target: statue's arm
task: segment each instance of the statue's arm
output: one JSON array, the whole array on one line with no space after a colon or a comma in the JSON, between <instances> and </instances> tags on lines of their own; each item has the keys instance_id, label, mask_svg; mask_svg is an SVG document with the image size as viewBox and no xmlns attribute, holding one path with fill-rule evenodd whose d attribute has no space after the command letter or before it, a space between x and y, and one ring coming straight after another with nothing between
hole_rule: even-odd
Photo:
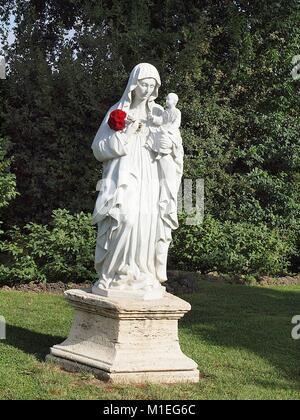
<instances>
[{"instance_id":1,"label":"statue's arm","mask_svg":"<svg viewBox=\"0 0 300 420\"><path fill-rule=\"evenodd\" d=\"M123 131L115 131L109 127L107 123L109 118L110 110L106 116L101 125L96 135L92 145L92 149L95 157L98 161L103 162L113 159L118 158L127 154L127 150L128 138L127 134Z\"/></svg>"},{"instance_id":2,"label":"statue's arm","mask_svg":"<svg viewBox=\"0 0 300 420\"><path fill-rule=\"evenodd\" d=\"M115 132L109 128L113 132L104 137L97 139L96 143L93 148L94 155L96 159L102 162L123 156L127 154L127 136L123 133L119 132Z\"/></svg>"},{"instance_id":3,"label":"statue's arm","mask_svg":"<svg viewBox=\"0 0 300 420\"><path fill-rule=\"evenodd\" d=\"M181 125L181 111L178 109L176 109L176 116L175 120L173 124L175 128L179 129Z\"/></svg>"},{"instance_id":4,"label":"statue's arm","mask_svg":"<svg viewBox=\"0 0 300 420\"><path fill-rule=\"evenodd\" d=\"M178 109L176 109L176 116L172 122L171 127L169 127L168 132L172 141L173 145L173 152L175 156L179 155L183 153L182 140L180 132L181 122L181 111Z\"/></svg>"},{"instance_id":5,"label":"statue's arm","mask_svg":"<svg viewBox=\"0 0 300 420\"><path fill-rule=\"evenodd\" d=\"M161 114L161 116L157 116L153 115L152 118L153 124L157 126L161 126L163 123L163 118Z\"/></svg>"}]
</instances>

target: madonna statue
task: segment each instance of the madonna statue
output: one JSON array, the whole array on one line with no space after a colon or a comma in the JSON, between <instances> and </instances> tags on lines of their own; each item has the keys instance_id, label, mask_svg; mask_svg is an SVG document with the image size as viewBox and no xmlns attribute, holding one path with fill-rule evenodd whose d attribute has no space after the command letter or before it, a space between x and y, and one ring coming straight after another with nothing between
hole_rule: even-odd
<instances>
[{"instance_id":1,"label":"madonna statue","mask_svg":"<svg viewBox=\"0 0 300 420\"><path fill-rule=\"evenodd\" d=\"M183 163L183 151L180 131L181 113L177 107L178 97L173 91L166 97L166 109L155 103L161 83L157 69L152 64L142 63L133 68L123 96L107 113L96 135L92 145L93 153L97 160L103 163L103 175L98 184L98 195L92 220L97 225L98 231L95 255L95 265L98 279L91 290L74 289L66 291L65 296L75 312L73 324L68 337L62 344L52 346L47 359L71 371L86 371L93 374L98 378L116 384L159 383L198 383L199 377L198 364L183 353L178 340L178 320L192 308L189 303L165 291L163 284L167 279L167 259L172 230L178 228L177 209L177 197L182 175Z\"/></svg>"},{"instance_id":2,"label":"madonna statue","mask_svg":"<svg viewBox=\"0 0 300 420\"><path fill-rule=\"evenodd\" d=\"M92 288L93 293L104 296L130 298L143 300L158 299L164 297L165 289L162 285L167 279L167 259L169 246L172 238L171 232L178 227L177 208L177 198L183 170L183 149L180 134L157 124L167 111L155 102L161 83L159 72L152 64L142 63L133 68L126 88L120 100L109 109L93 141L92 148L95 158L103 164L103 176L98 185L99 194L97 199L93 216L93 223L97 224L98 230L95 254L95 267L99 279Z\"/></svg>"}]
</instances>

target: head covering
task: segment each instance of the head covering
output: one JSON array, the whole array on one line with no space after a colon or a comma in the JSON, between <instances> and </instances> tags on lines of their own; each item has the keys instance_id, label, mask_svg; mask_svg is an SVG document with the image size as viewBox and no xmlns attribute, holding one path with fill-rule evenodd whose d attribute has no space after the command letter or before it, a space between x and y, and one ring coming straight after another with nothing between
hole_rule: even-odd
<instances>
[{"instance_id":1,"label":"head covering","mask_svg":"<svg viewBox=\"0 0 300 420\"><path fill-rule=\"evenodd\" d=\"M107 135L106 131L108 127L108 123L110 112L116 109L122 109L128 114L132 99L132 93L137 86L139 80L146 78L154 78L156 81L156 85L154 90L152 94L148 99L147 103L150 110L151 110L155 103L154 101L158 96L158 91L161 84L160 76L156 68L152 65L148 63L141 63L136 65L131 72L126 88L119 102L118 102L110 108L101 124L99 129L94 139L92 144L92 148L97 159L98 144L101 139Z\"/></svg>"},{"instance_id":2,"label":"head covering","mask_svg":"<svg viewBox=\"0 0 300 420\"><path fill-rule=\"evenodd\" d=\"M137 86L139 80L146 78L154 78L156 82L156 86L152 94L148 100L148 104L150 108L153 102L158 96L158 90L161 85L161 81L160 76L156 67L151 64L147 63L141 63L136 65L131 72L126 88L119 102L116 104L116 108L124 110L126 113L129 110L132 99L132 93Z\"/></svg>"}]
</instances>

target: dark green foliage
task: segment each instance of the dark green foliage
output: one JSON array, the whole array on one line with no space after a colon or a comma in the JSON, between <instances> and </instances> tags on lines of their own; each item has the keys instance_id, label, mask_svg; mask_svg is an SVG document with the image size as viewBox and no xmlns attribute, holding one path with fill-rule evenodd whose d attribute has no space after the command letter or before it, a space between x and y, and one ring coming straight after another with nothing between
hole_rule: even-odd
<instances>
[{"instance_id":1,"label":"dark green foliage","mask_svg":"<svg viewBox=\"0 0 300 420\"><path fill-rule=\"evenodd\" d=\"M0 134L11 137L14 159L13 168L21 195L10 208L9 220L12 225L33 221L44 224L49 222L53 209L65 208L73 214L92 210L96 196L94 192L96 183L101 175L101 167L92 156L90 145L106 111L120 97L131 69L137 62L148 61L157 66L162 77L161 104L166 93L173 91L179 95L183 119L183 135L185 154L184 177L194 179L203 178L205 182L205 205L208 229L214 229L208 220L214 220L220 230L231 238L247 238L254 244L259 236L258 226L262 227L261 235L266 239L266 257L248 265L259 271L300 271L300 98L299 93L300 81L292 78L292 58L300 53L300 6L297 0L233 0L213 1L175 0L119 1L115 0L19 1L0 1L0 14L4 22L12 9L16 12L16 42L6 50L10 66L9 76L4 85ZM208 263L198 261L199 255L190 255L201 267L210 266L210 247L203 251ZM223 269L244 270L244 263L236 264L225 258ZM171 251L179 257L182 253L179 242ZM183 222L176 236L184 239L185 227ZM273 253L271 247L277 235L282 235ZM292 247L290 253L284 252L284 242ZM226 246L232 245L232 252L237 252L231 239ZM65 37L69 30L73 31L73 37ZM277 260L281 248L284 255ZM186 263L187 254L180 263Z\"/></svg>"},{"instance_id":2,"label":"dark green foliage","mask_svg":"<svg viewBox=\"0 0 300 420\"><path fill-rule=\"evenodd\" d=\"M16 197L15 182L15 177L10 171L11 160L7 158L7 143L4 139L0 137L0 209L7 207L10 201Z\"/></svg>"},{"instance_id":3,"label":"dark green foliage","mask_svg":"<svg viewBox=\"0 0 300 420\"><path fill-rule=\"evenodd\" d=\"M274 275L283 275L289 272L291 254L294 255L295 251L293 247L293 243L287 236L283 237L281 232L269 229L266 225L261 224L257 225L244 222L238 222L234 223L230 221L221 222L209 217L206 218L203 224L192 226L185 225L184 221L185 217L181 217L181 228L176 232L170 251L170 258L172 262L175 261L176 267L183 270L207 272L212 271L217 271L225 273L254 274L258 276L267 274Z\"/></svg>"},{"instance_id":4,"label":"dark green foliage","mask_svg":"<svg viewBox=\"0 0 300 420\"><path fill-rule=\"evenodd\" d=\"M2 245L1 250L6 258L6 263L0 266L0 283L10 284L18 282L25 283L38 281L43 282L47 281L52 282L60 281L65 282L88 281L94 279L93 258L95 245L96 233L94 228L91 223L91 215L81 213L74 216L70 215L68 211L64 210L57 210L53 212L52 221L50 226L33 223L27 224L22 231L19 227L13 228L8 234L9 238Z\"/></svg>"},{"instance_id":5,"label":"dark green foliage","mask_svg":"<svg viewBox=\"0 0 300 420\"><path fill-rule=\"evenodd\" d=\"M10 171L11 159L7 159L8 142L0 137L0 236L3 232L3 223L6 219L6 215L7 207L12 200L17 196L16 187L16 180L14 175ZM0 253L1 251L1 235L0 237Z\"/></svg>"},{"instance_id":6,"label":"dark green foliage","mask_svg":"<svg viewBox=\"0 0 300 420\"><path fill-rule=\"evenodd\" d=\"M170 265L176 264L176 268L185 270L206 272L216 270L225 273L253 274L258 275L269 274L278 275L287 273L290 265L289 261L295 252L291 238L282 236L277 230L271 230L265 225L257 225L246 223L235 223L228 221L222 223L210 217L206 218L204 223L196 226L189 226L184 223L185 216L181 215L181 228L176 232L170 251ZM58 281L69 282L91 281L95 279L93 262L96 234L95 230L91 223L91 215L82 213L72 216L67 210L55 210L50 226L33 223L27 224L22 230L17 227L8 232L8 239L4 241L1 247L6 263L0 266L0 283L8 284L20 282L25 283L39 281L43 282L50 281L54 282Z\"/></svg>"}]
</instances>

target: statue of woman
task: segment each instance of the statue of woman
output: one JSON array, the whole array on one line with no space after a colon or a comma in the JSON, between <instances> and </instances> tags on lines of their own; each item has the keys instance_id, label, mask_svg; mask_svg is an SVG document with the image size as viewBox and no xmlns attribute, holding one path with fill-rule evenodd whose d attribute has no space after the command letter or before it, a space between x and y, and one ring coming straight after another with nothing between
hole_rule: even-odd
<instances>
[{"instance_id":1,"label":"statue of woman","mask_svg":"<svg viewBox=\"0 0 300 420\"><path fill-rule=\"evenodd\" d=\"M93 216L93 223L98 225L98 231L95 255L95 268L99 277L92 290L94 294L113 297L124 297L138 299L158 299L163 297L166 288L161 285L167 280L167 258L169 246L172 238L171 232L178 227L177 210L177 196L182 176L183 160L183 149L172 148L172 139L153 123L153 117L163 116L164 108L155 103L161 82L157 69L152 64L142 63L134 67L122 98L107 113L96 135L92 145L93 152L96 159L103 163L103 177L99 184L99 192ZM160 153L170 154L169 169L162 171L155 151L151 149L151 140L153 136L160 138ZM119 114L126 116L126 125L120 129L110 124L111 113L116 110L120 110Z\"/></svg>"}]
</instances>

